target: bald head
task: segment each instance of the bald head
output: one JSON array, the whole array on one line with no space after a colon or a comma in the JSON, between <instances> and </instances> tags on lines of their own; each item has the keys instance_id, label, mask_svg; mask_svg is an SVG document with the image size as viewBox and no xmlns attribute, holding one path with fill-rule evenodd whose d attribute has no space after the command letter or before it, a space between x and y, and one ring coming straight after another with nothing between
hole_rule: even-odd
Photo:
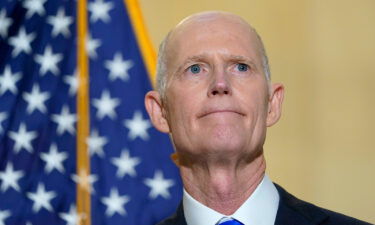
<instances>
[{"instance_id":1,"label":"bald head","mask_svg":"<svg viewBox=\"0 0 375 225\"><path fill-rule=\"evenodd\" d=\"M178 57L181 50L177 47L192 41L187 37L197 32L202 33L207 33L207 35L214 35L219 32L230 32L234 35L240 36L246 41L250 42L255 48L256 54L260 57L263 72L268 81L270 78L270 72L268 63L268 59L266 54L265 49L260 37L257 33L254 28L249 25L245 20L238 16L227 12L211 11L194 14L184 19L174 28L167 35L162 42L159 48L157 70L157 88L163 99L164 98L167 85L168 77L178 68L171 68L170 62Z\"/></svg>"}]
</instances>

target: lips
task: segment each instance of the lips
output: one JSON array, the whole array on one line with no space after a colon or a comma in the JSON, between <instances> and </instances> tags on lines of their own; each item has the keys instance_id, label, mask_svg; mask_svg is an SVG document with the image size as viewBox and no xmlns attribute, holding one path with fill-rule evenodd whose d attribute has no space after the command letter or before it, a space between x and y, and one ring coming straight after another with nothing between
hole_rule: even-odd
<instances>
[{"instance_id":1,"label":"lips","mask_svg":"<svg viewBox=\"0 0 375 225\"><path fill-rule=\"evenodd\" d=\"M244 112L243 114L240 110L231 108L208 108L202 111L202 112L198 114L198 118L201 118L210 115L218 113L234 113L239 115L244 116Z\"/></svg>"}]
</instances>

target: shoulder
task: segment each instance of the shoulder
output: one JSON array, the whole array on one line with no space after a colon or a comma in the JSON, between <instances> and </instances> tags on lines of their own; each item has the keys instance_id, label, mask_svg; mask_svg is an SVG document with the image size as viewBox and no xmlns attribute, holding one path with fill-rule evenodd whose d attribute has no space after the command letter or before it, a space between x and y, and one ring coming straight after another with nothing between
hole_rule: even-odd
<instances>
[{"instance_id":1,"label":"shoulder","mask_svg":"<svg viewBox=\"0 0 375 225\"><path fill-rule=\"evenodd\" d=\"M180 204L175 213L176 214L174 214L166 219L158 223L157 225L187 225L186 222L183 210L182 204L180 202Z\"/></svg>"},{"instance_id":2,"label":"shoulder","mask_svg":"<svg viewBox=\"0 0 375 225\"><path fill-rule=\"evenodd\" d=\"M280 202L275 224L277 225L292 224L310 224L333 225L339 224L352 225L370 225L370 224L348 216L335 212L325 209L299 199L290 194L281 187L279 185L275 184L280 196Z\"/></svg>"}]
</instances>

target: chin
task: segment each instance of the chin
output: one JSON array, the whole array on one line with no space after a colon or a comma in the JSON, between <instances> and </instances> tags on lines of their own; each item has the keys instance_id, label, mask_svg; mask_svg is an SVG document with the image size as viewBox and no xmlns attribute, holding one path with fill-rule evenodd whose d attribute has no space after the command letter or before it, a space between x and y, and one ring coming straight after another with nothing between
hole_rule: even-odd
<instances>
[{"instance_id":1,"label":"chin","mask_svg":"<svg viewBox=\"0 0 375 225\"><path fill-rule=\"evenodd\" d=\"M248 133L243 128L239 126L225 125L217 125L210 128L212 129L207 129L206 134L209 139L216 142L227 143L229 144L239 142L246 137L245 136L244 134Z\"/></svg>"},{"instance_id":2,"label":"chin","mask_svg":"<svg viewBox=\"0 0 375 225\"><path fill-rule=\"evenodd\" d=\"M245 142L239 142L231 140L226 141L224 140L220 140L222 141L217 141L213 143L209 143L209 148L215 151L215 150L218 151L232 152L236 152L245 147Z\"/></svg>"},{"instance_id":3,"label":"chin","mask_svg":"<svg viewBox=\"0 0 375 225\"><path fill-rule=\"evenodd\" d=\"M202 141L206 147L207 150L209 151L234 153L240 151L240 149L244 149L247 142L244 139L243 135L234 134L233 132L229 133L220 133L220 135L212 135L214 136L204 138Z\"/></svg>"}]
</instances>

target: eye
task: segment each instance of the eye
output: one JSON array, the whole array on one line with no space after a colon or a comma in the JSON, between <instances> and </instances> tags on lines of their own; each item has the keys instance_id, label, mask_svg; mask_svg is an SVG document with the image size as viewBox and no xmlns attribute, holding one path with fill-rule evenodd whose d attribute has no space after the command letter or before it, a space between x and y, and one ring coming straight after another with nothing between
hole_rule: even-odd
<instances>
[{"instance_id":1,"label":"eye","mask_svg":"<svg viewBox=\"0 0 375 225\"><path fill-rule=\"evenodd\" d=\"M201 68L200 65L196 64L193 65L189 67L191 68L189 68L191 73L196 74L200 73L201 72Z\"/></svg>"},{"instance_id":2,"label":"eye","mask_svg":"<svg viewBox=\"0 0 375 225\"><path fill-rule=\"evenodd\" d=\"M238 71L244 72L248 70L249 69L248 65L242 63L238 63L237 66Z\"/></svg>"}]
</instances>

